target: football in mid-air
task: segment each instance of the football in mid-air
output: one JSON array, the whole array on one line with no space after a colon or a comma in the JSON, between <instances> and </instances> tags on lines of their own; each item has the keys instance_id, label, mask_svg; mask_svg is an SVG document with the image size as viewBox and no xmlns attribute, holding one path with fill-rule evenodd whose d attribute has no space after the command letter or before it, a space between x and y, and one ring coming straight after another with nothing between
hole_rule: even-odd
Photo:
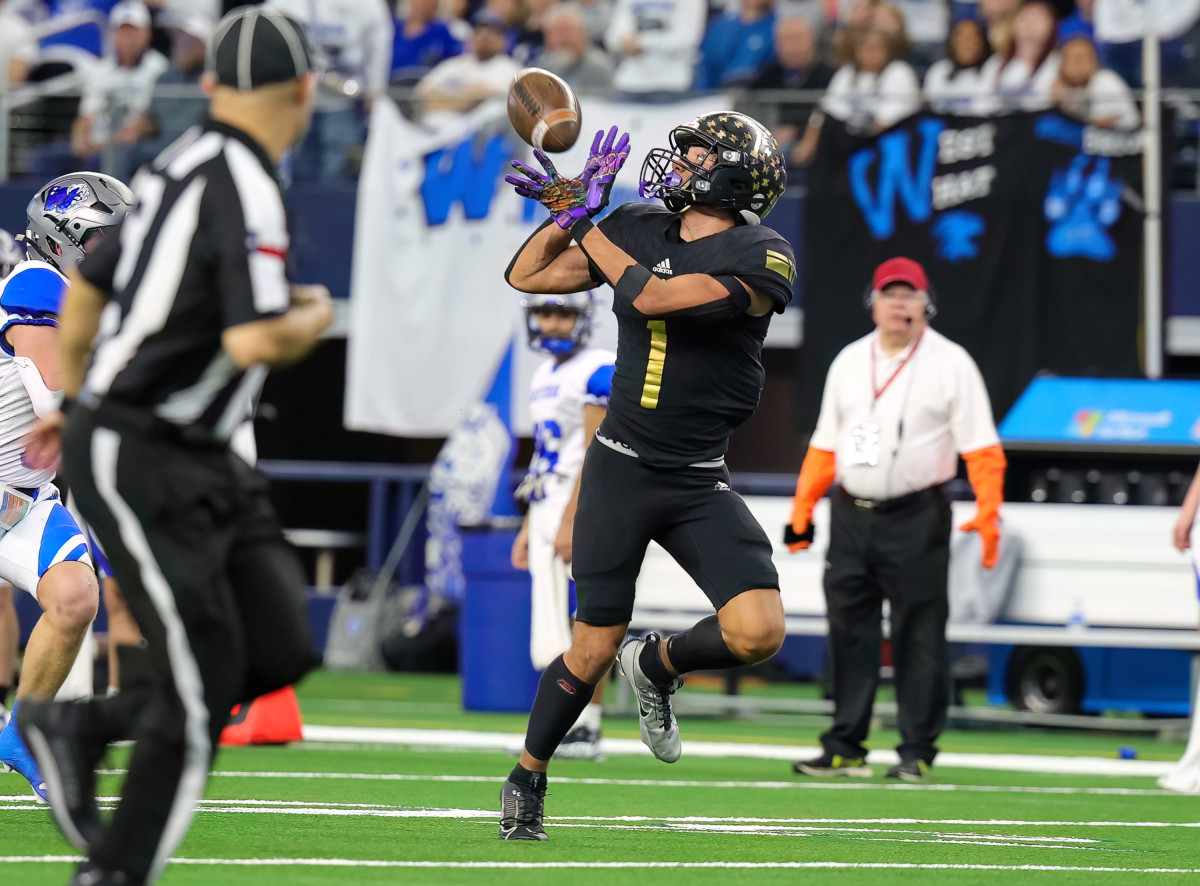
<instances>
[{"instance_id":1,"label":"football in mid-air","mask_svg":"<svg viewBox=\"0 0 1200 886\"><path fill-rule=\"evenodd\" d=\"M581 128L581 113L578 99L569 85L556 75L540 68L526 68L516 74L510 87L507 102L508 115L517 134L527 143L546 152L555 153L568 150L575 144Z\"/></svg>"}]
</instances>

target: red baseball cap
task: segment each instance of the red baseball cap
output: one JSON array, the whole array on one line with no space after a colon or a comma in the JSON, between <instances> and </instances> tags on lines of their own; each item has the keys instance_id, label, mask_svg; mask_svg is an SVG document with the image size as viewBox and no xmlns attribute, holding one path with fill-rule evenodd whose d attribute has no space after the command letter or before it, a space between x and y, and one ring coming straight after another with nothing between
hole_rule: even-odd
<instances>
[{"instance_id":1,"label":"red baseball cap","mask_svg":"<svg viewBox=\"0 0 1200 886\"><path fill-rule=\"evenodd\" d=\"M881 290L892 283L907 283L917 290L928 291L928 282L926 274L921 265L915 261L904 257L896 257L888 260L879 265L875 270L872 285L874 290Z\"/></svg>"}]
</instances>

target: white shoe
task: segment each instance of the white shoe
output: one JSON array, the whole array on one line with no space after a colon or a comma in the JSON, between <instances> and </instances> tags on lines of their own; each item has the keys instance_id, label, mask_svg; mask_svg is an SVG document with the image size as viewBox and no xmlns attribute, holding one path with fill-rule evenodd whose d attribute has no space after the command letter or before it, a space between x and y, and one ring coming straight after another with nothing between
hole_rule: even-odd
<instances>
[{"instance_id":1,"label":"white shoe","mask_svg":"<svg viewBox=\"0 0 1200 886\"><path fill-rule=\"evenodd\" d=\"M563 740L553 754L556 759L570 759L600 761L606 759L600 749L600 730L582 726L576 726Z\"/></svg>"},{"instance_id":2,"label":"white shoe","mask_svg":"<svg viewBox=\"0 0 1200 886\"><path fill-rule=\"evenodd\" d=\"M671 708L670 697L683 683L682 678L675 678L665 690L656 685L645 675L640 666L639 657L646 644L660 640L658 633L649 633L644 638L627 640L620 649L618 659L622 671L631 684L637 698L642 741L659 760L670 763L677 761L681 754L681 743L679 729Z\"/></svg>"}]
</instances>

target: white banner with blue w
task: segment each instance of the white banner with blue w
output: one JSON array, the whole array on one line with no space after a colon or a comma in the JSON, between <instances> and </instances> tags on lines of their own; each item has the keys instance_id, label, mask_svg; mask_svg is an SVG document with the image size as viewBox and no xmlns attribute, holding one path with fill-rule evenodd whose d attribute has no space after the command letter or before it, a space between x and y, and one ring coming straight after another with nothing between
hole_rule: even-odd
<instances>
[{"instance_id":1,"label":"white banner with blue w","mask_svg":"<svg viewBox=\"0 0 1200 886\"><path fill-rule=\"evenodd\" d=\"M510 420L515 434L529 434L527 394L533 368L542 357L528 352L519 295L504 282L504 269L519 246L545 218L539 206L516 195L502 180L511 160L529 151L515 139L501 103L487 105L431 131L406 120L390 100L374 103L358 196L351 289L345 424L348 429L416 437L448 436L475 402L483 400L507 351L513 349ZM632 152L612 194L613 206L636 198L639 173L646 151L666 144L670 128L704 113L729 107L728 98L712 96L678 104L643 106L594 101L584 107L584 134L573 150L554 158L563 175L577 175L585 161L594 129L615 125L631 133ZM599 295L594 344L615 349L615 324L609 314L610 294L603 290Z\"/></svg>"}]
</instances>

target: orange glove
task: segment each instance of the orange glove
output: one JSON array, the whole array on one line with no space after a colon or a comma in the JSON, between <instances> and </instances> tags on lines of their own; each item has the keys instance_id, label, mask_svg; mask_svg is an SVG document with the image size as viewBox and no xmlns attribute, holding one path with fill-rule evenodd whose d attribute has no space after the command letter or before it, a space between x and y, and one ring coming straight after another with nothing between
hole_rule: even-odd
<instances>
[{"instance_id":1,"label":"orange glove","mask_svg":"<svg viewBox=\"0 0 1200 886\"><path fill-rule=\"evenodd\" d=\"M975 519L958 527L962 531L979 531L983 547L982 565L990 570L997 562L1000 531L998 523L1000 505L1003 500L1003 489L1006 465L1006 457L1000 444L962 454L967 466L968 478L976 496L977 508Z\"/></svg>"},{"instance_id":2,"label":"orange glove","mask_svg":"<svg viewBox=\"0 0 1200 886\"><path fill-rule=\"evenodd\" d=\"M792 553L808 548L812 542L811 527L812 512L816 503L827 491L834 481L836 474L835 457L833 452L809 446L808 450L799 475L790 523L785 532L785 541Z\"/></svg>"}]
</instances>

